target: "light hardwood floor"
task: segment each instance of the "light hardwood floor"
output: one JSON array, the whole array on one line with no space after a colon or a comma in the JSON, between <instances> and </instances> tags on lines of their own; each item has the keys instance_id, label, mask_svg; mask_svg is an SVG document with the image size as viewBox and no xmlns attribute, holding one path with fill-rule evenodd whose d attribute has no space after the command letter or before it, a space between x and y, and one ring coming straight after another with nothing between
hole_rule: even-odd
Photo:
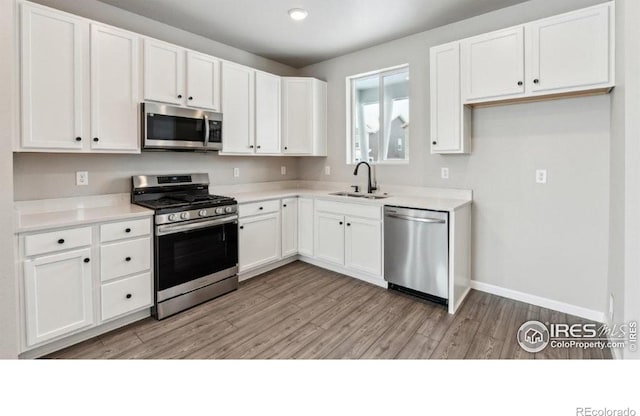
<instances>
[{"instance_id":1,"label":"light hardwood floor","mask_svg":"<svg viewBox=\"0 0 640 416\"><path fill-rule=\"evenodd\" d=\"M161 321L147 319L52 354L48 358L80 359L107 358L125 359L136 358L166 359L179 358L210 359L230 358L329 359L370 359L381 358L416 359L579 358L611 358L609 350L553 349L549 347L540 353L530 354L521 349L515 339L517 330L522 323L530 319L552 322L587 322L575 317L473 290L456 315L450 316L444 307L384 289L298 261L240 284L239 290Z\"/></svg>"}]
</instances>

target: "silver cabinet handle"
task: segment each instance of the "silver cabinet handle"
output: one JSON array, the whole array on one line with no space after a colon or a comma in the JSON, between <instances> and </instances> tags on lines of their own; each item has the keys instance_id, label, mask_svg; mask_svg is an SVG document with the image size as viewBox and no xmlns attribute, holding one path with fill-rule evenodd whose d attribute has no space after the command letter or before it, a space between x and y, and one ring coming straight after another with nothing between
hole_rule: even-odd
<instances>
[{"instance_id":1,"label":"silver cabinet handle","mask_svg":"<svg viewBox=\"0 0 640 416\"><path fill-rule=\"evenodd\" d=\"M204 147L206 148L210 139L210 135L209 118L207 114L203 114L203 120L205 125L204 132Z\"/></svg>"},{"instance_id":2,"label":"silver cabinet handle","mask_svg":"<svg viewBox=\"0 0 640 416\"><path fill-rule=\"evenodd\" d=\"M443 224L447 222L444 220L428 218L424 218L412 217L404 215L396 214L386 214L387 217L397 218L403 220L421 222L426 223Z\"/></svg>"}]
</instances>

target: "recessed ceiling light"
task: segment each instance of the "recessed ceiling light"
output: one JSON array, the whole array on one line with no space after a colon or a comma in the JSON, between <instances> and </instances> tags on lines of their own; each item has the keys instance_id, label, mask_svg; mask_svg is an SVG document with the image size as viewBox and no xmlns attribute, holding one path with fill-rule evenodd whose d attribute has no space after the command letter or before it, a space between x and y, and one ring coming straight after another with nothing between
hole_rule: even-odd
<instances>
[{"instance_id":1,"label":"recessed ceiling light","mask_svg":"<svg viewBox=\"0 0 640 416\"><path fill-rule=\"evenodd\" d=\"M289 9L288 13L291 18L292 19L298 21L304 20L308 15L308 13L306 10L299 8Z\"/></svg>"}]
</instances>

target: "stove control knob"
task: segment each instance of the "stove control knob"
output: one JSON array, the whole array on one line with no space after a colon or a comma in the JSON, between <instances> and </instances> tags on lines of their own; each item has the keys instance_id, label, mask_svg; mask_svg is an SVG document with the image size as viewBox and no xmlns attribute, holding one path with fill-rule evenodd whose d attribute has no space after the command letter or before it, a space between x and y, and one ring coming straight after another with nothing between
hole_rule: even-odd
<instances>
[{"instance_id":1,"label":"stove control knob","mask_svg":"<svg viewBox=\"0 0 640 416\"><path fill-rule=\"evenodd\" d=\"M177 214L170 214L168 217L169 221L174 221L178 219L179 218Z\"/></svg>"},{"instance_id":2,"label":"stove control knob","mask_svg":"<svg viewBox=\"0 0 640 416\"><path fill-rule=\"evenodd\" d=\"M188 212L184 212L180 214L180 218L184 220L189 219L189 214Z\"/></svg>"},{"instance_id":3,"label":"stove control knob","mask_svg":"<svg viewBox=\"0 0 640 416\"><path fill-rule=\"evenodd\" d=\"M233 208L234 207L229 206L225 208L225 212L228 213L232 213L234 211Z\"/></svg>"},{"instance_id":4,"label":"stove control knob","mask_svg":"<svg viewBox=\"0 0 640 416\"><path fill-rule=\"evenodd\" d=\"M199 214L199 216L203 217L207 215L207 210L203 210L205 209L201 210L200 210L198 214Z\"/></svg>"},{"instance_id":5,"label":"stove control knob","mask_svg":"<svg viewBox=\"0 0 640 416\"><path fill-rule=\"evenodd\" d=\"M217 213L215 214L222 214L224 213L224 209L221 207L217 208L216 208L215 212Z\"/></svg>"}]
</instances>

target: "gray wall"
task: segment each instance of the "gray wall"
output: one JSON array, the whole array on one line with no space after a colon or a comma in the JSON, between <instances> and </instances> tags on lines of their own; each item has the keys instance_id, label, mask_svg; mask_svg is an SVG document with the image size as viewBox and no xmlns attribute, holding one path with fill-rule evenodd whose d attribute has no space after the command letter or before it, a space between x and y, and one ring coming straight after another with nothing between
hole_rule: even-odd
<instances>
[{"instance_id":1,"label":"gray wall","mask_svg":"<svg viewBox=\"0 0 640 416\"><path fill-rule=\"evenodd\" d=\"M598 3L586 0L535 0L340 57L301 69L304 75L328 80L329 157L325 160L308 160L300 171L301 179L363 182L364 178L353 179L351 167L346 165L345 142L345 76L406 63L410 64L411 101L410 163L406 165L376 167L377 178L383 189L385 184L400 184L473 189L474 194L472 278L479 281L599 311L605 311L608 256L610 95L475 109L471 155L443 156L429 154L429 72L428 51L431 46ZM536 168L548 169L549 181L547 185L535 185L534 174ZM440 180L440 167L450 167L450 180ZM324 176L324 164L331 165L331 176Z\"/></svg>"},{"instance_id":2,"label":"gray wall","mask_svg":"<svg viewBox=\"0 0 640 416\"><path fill-rule=\"evenodd\" d=\"M13 139L14 123L14 118L16 106L12 99L14 81L12 51L14 23L14 3L10 0L0 0L0 127L0 182L0 212L4 215L0 215L0 229L5 231L0 234L0 260L0 358L15 358L18 354L18 344L17 283L14 272L14 248L13 233L7 232L13 228L13 213L12 149L11 144Z\"/></svg>"},{"instance_id":3,"label":"gray wall","mask_svg":"<svg viewBox=\"0 0 640 416\"><path fill-rule=\"evenodd\" d=\"M79 155L19 153L14 156L15 200L21 200L121 192L130 192L130 175L178 172L209 172L214 184L226 184L293 179L297 178L297 161L293 158L255 157L220 157L214 154L209 155L153 152L135 156L127 155ZM279 75L297 75L296 69L164 24L94 0L34 0L38 3L163 40ZM89 171L89 187L75 187L75 173L79 170ZM240 167L240 178L233 178L233 167ZM287 176L280 176L280 166L287 166Z\"/></svg>"}]
</instances>

